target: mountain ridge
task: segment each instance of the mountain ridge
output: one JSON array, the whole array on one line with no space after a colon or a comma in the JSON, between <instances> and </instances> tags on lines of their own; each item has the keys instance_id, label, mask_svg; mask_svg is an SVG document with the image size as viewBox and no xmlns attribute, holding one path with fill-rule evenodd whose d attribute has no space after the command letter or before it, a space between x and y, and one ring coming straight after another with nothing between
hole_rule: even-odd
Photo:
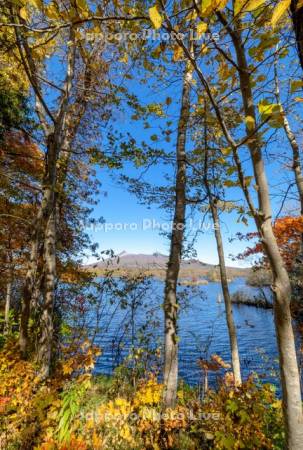
<instances>
[{"instance_id":1,"label":"mountain ridge","mask_svg":"<svg viewBox=\"0 0 303 450\"><path fill-rule=\"evenodd\" d=\"M103 272L108 269L110 270L132 272L141 270L150 272L155 275L163 276L167 267L168 259L168 255L161 254L159 251L152 254L138 253L131 253L124 251L113 257L106 258L101 261L87 265L86 268L99 272ZM187 259L183 259L180 268L180 277L196 277L205 276L210 271L218 271L218 265L206 263L195 258L191 258ZM231 277L238 276L247 276L249 268L226 267Z\"/></svg>"}]
</instances>

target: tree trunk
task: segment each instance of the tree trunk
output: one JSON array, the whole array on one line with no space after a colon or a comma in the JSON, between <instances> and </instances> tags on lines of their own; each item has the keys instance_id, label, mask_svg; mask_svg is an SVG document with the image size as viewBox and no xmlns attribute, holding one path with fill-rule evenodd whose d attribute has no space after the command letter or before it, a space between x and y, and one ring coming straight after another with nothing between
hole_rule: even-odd
<instances>
[{"instance_id":1,"label":"tree trunk","mask_svg":"<svg viewBox=\"0 0 303 450\"><path fill-rule=\"evenodd\" d=\"M218 211L216 202L212 199L210 193L210 205L213 221L215 228L215 235L219 260L221 283L225 305L226 320L228 328L231 352L232 364L235 385L238 386L242 384L238 345L236 329L233 316L233 311L231 298L229 290L225 261L225 258L219 219Z\"/></svg>"},{"instance_id":2,"label":"tree trunk","mask_svg":"<svg viewBox=\"0 0 303 450\"><path fill-rule=\"evenodd\" d=\"M10 276L7 283L6 290L5 308L4 323L4 333L5 335L9 334L10 330L10 316L9 318L10 313L10 309L12 293L12 280L11 276Z\"/></svg>"},{"instance_id":3,"label":"tree trunk","mask_svg":"<svg viewBox=\"0 0 303 450\"><path fill-rule=\"evenodd\" d=\"M254 218L258 229L265 253L269 261L273 276L274 310L275 322L280 360L280 367L283 396L283 408L288 448L292 450L302 449L303 435L303 419L300 380L290 308L291 292L290 281L273 232L272 223L272 216L268 184L262 157L262 142L257 134L254 140L250 139L248 143L252 161L258 194L259 211L254 211ZM239 70L240 84L245 116L253 118L256 124L256 115L251 86L250 69L248 68L245 51L240 32L233 30L231 35L236 51ZM247 129L249 135L252 131Z\"/></svg>"},{"instance_id":4,"label":"tree trunk","mask_svg":"<svg viewBox=\"0 0 303 450\"><path fill-rule=\"evenodd\" d=\"M221 232L220 221L218 211L217 199L213 196L209 182L208 175L209 168L208 157L208 139L207 116L207 106L205 102L204 133L204 138L205 144L204 153L204 183L209 201L209 204L214 226L214 230L219 261L220 275L221 284L225 305L225 313L229 336L230 345L234 380L235 386L240 386L242 383L240 362L237 337L236 329L233 316L233 311L231 298L229 290L227 275L225 260L224 250Z\"/></svg>"},{"instance_id":5,"label":"tree trunk","mask_svg":"<svg viewBox=\"0 0 303 450\"><path fill-rule=\"evenodd\" d=\"M44 378L48 377L51 369L53 337L53 312L55 296L56 276L56 208L54 208L51 214L48 222L46 231L44 251L45 269L45 278L44 297L42 313L40 322L41 330L41 334L38 351L38 360L41 364L40 376Z\"/></svg>"},{"instance_id":6,"label":"tree trunk","mask_svg":"<svg viewBox=\"0 0 303 450\"><path fill-rule=\"evenodd\" d=\"M178 377L178 349L177 326L178 305L177 296L177 285L180 267L182 252L185 222L186 198L186 136L190 113L190 90L192 75L191 69L187 68L184 76L182 98L182 103L179 120L176 152L177 162L175 207L172 232L169 258L165 282L164 305L165 344L164 365L164 395L163 400L165 408L174 407L176 400Z\"/></svg>"},{"instance_id":7,"label":"tree trunk","mask_svg":"<svg viewBox=\"0 0 303 450\"><path fill-rule=\"evenodd\" d=\"M40 374L42 378L48 377L50 372L51 366L53 331L53 311L55 295L56 277L56 239L57 223L56 193L55 193L57 178L57 173L58 143L53 135L50 135L48 141L47 176L47 180L45 196L47 200L45 207L46 216L45 219L45 229L43 247L44 252L43 255L44 280L43 299L41 318L40 324L41 332L38 349L38 360L41 365L41 370Z\"/></svg>"},{"instance_id":8,"label":"tree trunk","mask_svg":"<svg viewBox=\"0 0 303 450\"><path fill-rule=\"evenodd\" d=\"M300 204L300 214L303 215L303 178L300 157L300 152L298 143L294 134L292 131L285 112L283 109L282 113L284 129L292 149L293 155L293 164L292 166L295 178L296 185L299 196ZM303 233L301 236L301 246L300 253L302 258L303 252Z\"/></svg>"},{"instance_id":9,"label":"tree trunk","mask_svg":"<svg viewBox=\"0 0 303 450\"><path fill-rule=\"evenodd\" d=\"M303 5L301 5L298 9L299 0L292 0L291 5L291 9L293 25L294 31L295 33L298 52L299 60L302 68L303 70Z\"/></svg>"},{"instance_id":10,"label":"tree trunk","mask_svg":"<svg viewBox=\"0 0 303 450\"><path fill-rule=\"evenodd\" d=\"M41 244L41 237L38 233L38 227L41 227L40 223L43 212L41 206L37 217L36 224L32 224L35 228L34 234L31 242L30 263L26 275L22 296L21 314L20 325L19 344L21 352L25 357L28 350L28 328L30 315L32 294L34 289L37 272L38 264L38 249Z\"/></svg>"},{"instance_id":11,"label":"tree trunk","mask_svg":"<svg viewBox=\"0 0 303 450\"><path fill-rule=\"evenodd\" d=\"M33 225L34 230L31 241L30 263L26 274L25 283L23 289L23 294L21 312L20 329L19 344L21 352L25 357L28 352L29 342L28 329L30 316L32 307L37 305L37 301L41 293L40 279L43 268L39 267L43 254L46 226L52 205L53 199L52 190L54 190L51 179L53 175L50 175L48 166L47 165L45 172L42 189L43 193L41 204L38 210L37 216ZM53 158L52 154L53 150L48 145L47 159L49 160Z\"/></svg>"},{"instance_id":12,"label":"tree trunk","mask_svg":"<svg viewBox=\"0 0 303 450\"><path fill-rule=\"evenodd\" d=\"M281 102L279 86L277 68L275 63L275 75L276 93L276 97L277 101L280 106L283 123L283 127L288 140L292 149L293 158L293 162L292 167L294 173L296 185L299 197L300 205L300 214L303 215L303 177L300 158L300 148L295 135L292 130L288 119L285 111ZM301 236L301 257L303 254L303 233Z\"/></svg>"}]
</instances>

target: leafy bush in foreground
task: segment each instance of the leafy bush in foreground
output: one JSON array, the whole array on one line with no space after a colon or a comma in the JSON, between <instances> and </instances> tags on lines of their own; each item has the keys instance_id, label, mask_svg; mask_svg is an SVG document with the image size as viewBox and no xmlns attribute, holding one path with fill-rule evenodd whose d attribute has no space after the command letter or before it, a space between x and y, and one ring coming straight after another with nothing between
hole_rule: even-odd
<instances>
[{"instance_id":1,"label":"leafy bush in foreground","mask_svg":"<svg viewBox=\"0 0 303 450\"><path fill-rule=\"evenodd\" d=\"M58 366L58 370L50 381L46 382L38 379L35 364L21 360L14 344L0 352L0 448L11 449L64 450L101 450L171 449L180 450L209 449L282 449L284 440L281 406L271 385L259 385L252 377L239 388L234 388L223 380L218 392L210 391L202 403L194 389L181 385L178 392L178 404L175 409L161 411L162 386L153 375L139 381L136 387L119 377L119 372L113 377L100 376L95 378L90 374L93 350L84 343L81 361L90 361L81 372L76 359L72 360L68 359ZM69 369L73 366L73 374Z\"/></svg>"}]
</instances>

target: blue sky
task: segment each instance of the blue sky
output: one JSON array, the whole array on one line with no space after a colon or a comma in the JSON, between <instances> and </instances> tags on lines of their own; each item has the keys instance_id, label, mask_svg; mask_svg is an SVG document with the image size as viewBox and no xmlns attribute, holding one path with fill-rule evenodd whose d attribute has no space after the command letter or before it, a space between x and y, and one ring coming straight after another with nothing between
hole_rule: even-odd
<instances>
[{"instance_id":1,"label":"blue sky","mask_svg":"<svg viewBox=\"0 0 303 450\"><path fill-rule=\"evenodd\" d=\"M105 226L101 229L91 230L90 233L92 240L99 243L101 249L111 249L118 253L125 251L132 253L145 253L150 254L156 252L160 252L164 254L168 254L169 248L169 241L165 236L161 236L159 229L152 229L152 225L153 221L162 224L169 224L168 217L166 212L154 206L149 207L138 204L137 199L120 186L114 182L106 172L98 171L99 176L102 182L102 190L108 191L107 196L100 195L99 202L94 212L95 217L103 217L107 224L108 230ZM246 232L250 229L242 225L235 223L235 215L230 214L226 214L222 226L222 231L224 240L226 256L230 254L237 254L247 246L237 240L230 244L228 240L238 231ZM205 262L216 264L217 262L216 248L212 230L206 230L201 233L195 246L199 259ZM119 224L137 224L137 228L134 232L128 229L119 230ZM229 265L239 265L239 263L234 262L227 258ZM111 222L117 229L109 230ZM197 218L196 227L199 219Z\"/></svg>"},{"instance_id":2,"label":"blue sky","mask_svg":"<svg viewBox=\"0 0 303 450\"><path fill-rule=\"evenodd\" d=\"M93 214L95 218L103 217L106 223L102 226L90 231L92 240L99 243L99 248L103 250L112 249L116 254L124 251L131 253L145 253L150 254L156 252L168 254L169 250L169 241L167 237L162 235L158 225L169 228L170 220L170 212L159 208L155 205L141 205L135 196L127 191L127 187L118 183L119 172L129 176L138 177L144 172L144 179L157 185L164 183L164 175L168 174L173 177L173 168L159 162L146 173L144 168L136 169L128 163L123 171L110 171L104 168L97 168L97 176L102 184L101 191ZM167 109L167 118L161 119L155 117L149 121L152 128L145 129L142 121L129 120L133 112L127 108L121 113L114 114L112 125L123 133L129 132L139 143L143 140L157 148L162 148L168 151L175 151L177 122L180 106L181 88L180 79L176 78L173 83L155 85L155 78L151 77L149 83L143 86L138 83L140 75L137 71L136 78L127 82L128 89L137 95L143 105L155 102L164 102L167 95L173 99L172 103ZM236 262L229 258L230 254L236 255L247 246L239 241L228 242L238 232L246 233L251 229L237 222L237 214L223 214L222 219L222 231L228 264L235 266L242 265L249 265L249 262L243 263ZM195 244L198 259L213 264L218 264L215 241L210 218L204 223L204 231L200 233ZM155 133L159 133L159 129L167 120L171 120L173 132L171 142L168 143L161 139L155 144L150 140L150 136ZM193 229L192 238L203 217L202 213L196 213L194 219L188 218L188 228ZM231 189L234 198L242 198L241 194L238 189ZM192 142L188 140L188 148L192 148ZM130 230L130 223L135 228L135 230Z\"/></svg>"},{"instance_id":3,"label":"blue sky","mask_svg":"<svg viewBox=\"0 0 303 450\"><path fill-rule=\"evenodd\" d=\"M160 209L155 205L141 205L136 197L128 192L125 186L121 186L116 181L117 173L98 168L97 175L102 184L102 192L107 192L106 196L100 195L98 204L94 212L94 217L103 217L109 227L113 224L114 229L99 229L91 232L91 236L94 241L98 242L102 250L111 249L118 253L125 251L131 253L149 253L160 252L168 255L169 247L168 238L160 234L159 229L149 229L143 230L143 221L148 220L163 223L169 223L170 217L168 212ZM143 105L155 102L163 102L168 95L173 99L172 103L167 109L167 116L173 123L174 132L170 144L160 139L156 144L150 140L150 136L158 131L166 119L155 118L150 120L151 128L145 129L142 121L134 121L130 119L132 112L127 108L113 119L113 125L123 133L129 132L139 143L143 140L156 147L171 151L175 150L177 121L180 107L179 101L181 96L180 75L182 71L177 71L177 76L172 80L164 81L159 84L154 76L149 73L149 81L145 84L140 84L140 76L146 77L147 73L134 70L135 78L127 82L128 91L136 94ZM285 191L291 179L290 171L285 169L281 170L281 165L275 155L284 149L289 152L288 144L280 131L277 138L267 147L265 157L267 173L272 195L274 216L279 209L281 201L280 191ZM222 220L222 232L227 263L233 266L245 266L250 265L251 261L240 262L232 260L229 255L237 255L245 249L248 244L235 239L231 242L236 233L245 233L256 230L252 220L248 219L248 226L238 222L238 215L234 213L224 214L220 215ZM195 245L198 258L206 263L218 264L215 241L212 230L208 229L199 235ZM173 177L173 169L165 166L160 162L145 174L144 178L153 183L159 184L163 182L165 172ZM243 200L242 192L237 188L227 189L227 199ZM246 175L252 175L252 170L249 158L245 149L241 149L241 158L246 161L244 164ZM126 169L122 172L130 176L139 176L143 169L136 170L126 164ZM129 230L129 224L137 224L135 231ZM201 213L196 213L195 218L198 222L202 217ZM293 201L286 201L286 207L293 206ZM256 197L255 190L251 188L252 196ZM192 148L192 142L188 140L188 148Z\"/></svg>"}]
</instances>

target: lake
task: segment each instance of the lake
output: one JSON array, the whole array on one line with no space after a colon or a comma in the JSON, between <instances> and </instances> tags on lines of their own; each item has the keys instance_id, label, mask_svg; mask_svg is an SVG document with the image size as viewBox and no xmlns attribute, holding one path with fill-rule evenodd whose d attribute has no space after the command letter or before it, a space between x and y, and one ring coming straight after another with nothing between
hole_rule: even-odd
<instances>
[{"instance_id":1,"label":"lake","mask_svg":"<svg viewBox=\"0 0 303 450\"><path fill-rule=\"evenodd\" d=\"M230 354L228 334L225 316L224 302L217 303L222 291L220 283L213 282L208 284L194 288L194 293L188 295L185 306L181 307L179 321L179 369L180 377L191 385L197 385L201 380L201 372L197 365L198 357L208 358L213 354L219 354L225 361L230 362ZM117 303L108 306L106 313L104 307L95 341L102 349L102 354L98 359L96 365L96 373L110 374L129 352L135 332L147 323L147 327L143 331L146 337L150 337L151 345L158 345L158 339L161 343L163 326L163 315L162 306L164 285L162 281L154 279L150 287L140 294L143 299L143 306L134 311L129 308L121 309ZM234 317L237 329L242 372L243 378L247 378L252 372L256 372L260 377L269 382L278 383L278 374L277 349L272 309L268 310L242 305L234 305ZM258 295L258 289L246 285L244 278L238 278L229 283L231 293L239 290L248 292L252 295ZM89 320L92 330L95 326L93 314ZM214 384L216 376L210 376L210 382ZM128 325L131 316L133 316L133 326ZM187 289L180 287L180 295Z\"/></svg>"}]
</instances>

